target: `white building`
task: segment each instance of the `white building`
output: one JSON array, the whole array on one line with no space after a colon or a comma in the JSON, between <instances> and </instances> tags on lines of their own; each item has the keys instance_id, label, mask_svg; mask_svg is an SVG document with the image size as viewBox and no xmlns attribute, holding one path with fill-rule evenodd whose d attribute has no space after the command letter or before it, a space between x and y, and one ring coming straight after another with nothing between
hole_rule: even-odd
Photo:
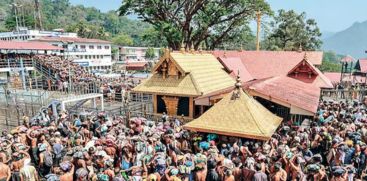
<instances>
[{"instance_id":1,"label":"white building","mask_svg":"<svg viewBox=\"0 0 367 181\"><path fill-rule=\"evenodd\" d=\"M154 50L155 57L152 59L147 59L145 56L148 47L135 47L121 46L123 47L119 47L119 60L126 63L127 62L137 62L135 61L144 62L153 61L159 59L159 52L160 48L153 48Z\"/></svg>"},{"instance_id":2,"label":"white building","mask_svg":"<svg viewBox=\"0 0 367 181\"><path fill-rule=\"evenodd\" d=\"M93 70L110 69L112 65L111 56L111 42L106 41L102 40L94 39L79 38L76 33L64 32L62 29L50 31L34 30L29 30L25 28L20 28L19 31L7 32L0 33L0 40L9 41L33 41L46 42L52 45L64 48L64 52L60 54L74 59L74 62L79 64L89 70Z\"/></svg>"},{"instance_id":3,"label":"white building","mask_svg":"<svg viewBox=\"0 0 367 181\"><path fill-rule=\"evenodd\" d=\"M77 37L77 33L73 33L65 32L61 29L52 31L33 30L29 30L26 28L20 28L19 31L5 32L0 33L0 40L9 41L25 41L42 37L53 37L51 36L60 37L68 37L75 38Z\"/></svg>"},{"instance_id":4,"label":"white building","mask_svg":"<svg viewBox=\"0 0 367 181\"><path fill-rule=\"evenodd\" d=\"M73 37L41 37L36 39L30 40L32 41L47 42L52 45L64 48L64 56L74 59L74 62L84 67L88 70L92 70L111 69L112 65L111 54L111 42L103 40L96 39L92 39Z\"/></svg>"}]
</instances>

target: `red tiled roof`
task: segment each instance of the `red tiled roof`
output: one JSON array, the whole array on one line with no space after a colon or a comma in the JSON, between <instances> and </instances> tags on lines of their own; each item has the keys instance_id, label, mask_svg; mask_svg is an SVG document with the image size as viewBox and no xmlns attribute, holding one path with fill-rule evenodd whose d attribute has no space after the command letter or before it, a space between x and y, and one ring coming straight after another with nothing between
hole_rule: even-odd
<instances>
[{"instance_id":1,"label":"red tiled roof","mask_svg":"<svg viewBox=\"0 0 367 181\"><path fill-rule=\"evenodd\" d=\"M229 57L227 58L223 57L219 57L219 60L222 64L229 72L232 77L236 77L239 71L241 79L244 82L246 82L254 79L246 68L242 62L240 58L236 57Z\"/></svg>"},{"instance_id":2,"label":"red tiled roof","mask_svg":"<svg viewBox=\"0 0 367 181\"><path fill-rule=\"evenodd\" d=\"M341 73L339 72L324 72L324 74L332 83L337 84L340 82Z\"/></svg>"},{"instance_id":3,"label":"red tiled roof","mask_svg":"<svg viewBox=\"0 0 367 181\"><path fill-rule=\"evenodd\" d=\"M357 63L358 65L359 63L360 68L360 72L367 73L367 58L363 58L365 59L359 59Z\"/></svg>"},{"instance_id":4,"label":"red tiled roof","mask_svg":"<svg viewBox=\"0 0 367 181\"><path fill-rule=\"evenodd\" d=\"M316 87L311 84L308 84L298 80L285 76L279 76L266 79L262 81L257 81L253 83L248 87L249 91L257 92L263 95L273 99L277 99L281 101L297 107L301 108L310 112L315 113L317 110L320 94L320 88Z\"/></svg>"},{"instance_id":5,"label":"red tiled roof","mask_svg":"<svg viewBox=\"0 0 367 181\"><path fill-rule=\"evenodd\" d=\"M147 62L130 62L126 64L126 67L143 67L147 65Z\"/></svg>"},{"instance_id":6,"label":"red tiled roof","mask_svg":"<svg viewBox=\"0 0 367 181\"><path fill-rule=\"evenodd\" d=\"M226 64L231 62L229 60L237 60L236 58L241 59L243 66L239 66L234 68L240 69L240 73L243 72L248 72L252 79L263 79L271 77L280 76L285 76L294 68L304 59L305 52L277 51L213 51L212 53L217 56L219 60L226 60L228 61L222 61L222 63ZM333 88L332 84L314 65L321 64L323 52L307 52L307 60L312 68L318 75L316 79L311 83L319 87L326 88ZM231 64L225 66L229 67L234 67L238 62Z\"/></svg>"},{"instance_id":7,"label":"red tiled roof","mask_svg":"<svg viewBox=\"0 0 367 181\"><path fill-rule=\"evenodd\" d=\"M341 73L339 72L324 72L324 75L335 85L339 84L340 83ZM347 81L357 83L365 83L366 79L365 77L359 75L355 75L352 77L348 76L344 78L344 81Z\"/></svg>"},{"instance_id":8,"label":"red tiled roof","mask_svg":"<svg viewBox=\"0 0 367 181\"><path fill-rule=\"evenodd\" d=\"M64 49L56 46L53 46L47 43L41 42L26 42L8 41L0 41L0 51L1 49L6 50L62 50Z\"/></svg>"},{"instance_id":9,"label":"red tiled roof","mask_svg":"<svg viewBox=\"0 0 367 181\"><path fill-rule=\"evenodd\" d=\"M227 58L230 57L237 57L241 58L242 62L254 79L261 79L281 75L285 75L301 61L304 57L304 53L294 52L288 52L284 51L280 52L276 51L273 52L269 51L226 51L225 55L223 51L214 51L213 54L218 57L223 57ZM310 58L307 59L314 64L322 60L322 52L310 52L306 55Z\"/></svg>"},{"instance_id":10,"label":"red tiled roof","mask_svg":"<svg viewBox=\"0 0 367 181\"><path fill-rule=\"evenodd\" d=\"M54 42L68 42L85 43L99 43L110 44L111 42L103 40L97 39L80 38L78 37L41 37L33 40L37 41Z\"/></svg>"},{"instance_id":11,"label":"red tiled roof","mask_svg":"<svg viewBox=\"0 0 367 181\"><path fill-rule=\"evenodd\" d=\"M217 57L223 57L225 53L226 57L239 57L244 61L260 61L268 63L269 61L274 62L276 63L274 64L287 62L287 64L290 63L294 66L290 67L294 67L299 61L303 59L305 52L305 51L301 52L295 51L227 51L218 50L211 52ZM319 51L307 51L308 60L314 65L320 65L322 64L323 52Z\"/></svg>"}]
</instances>

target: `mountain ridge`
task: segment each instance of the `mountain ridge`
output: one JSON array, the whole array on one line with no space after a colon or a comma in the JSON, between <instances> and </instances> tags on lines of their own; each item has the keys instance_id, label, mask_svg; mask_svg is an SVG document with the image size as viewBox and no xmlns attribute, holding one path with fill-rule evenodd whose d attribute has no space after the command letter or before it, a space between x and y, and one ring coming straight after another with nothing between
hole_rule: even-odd
<instances>
[{"instance_id":1,"label":"mountain ridge","mask_svg":"<svg viewBox=\"0 0 367 181\"><path fill-rule=\"evenodd\" d=\"M333 51L339 54L350 55L357 59L359 58L366 57L365 51L367 50L367 19L366 21L353 23L353 25L344 30L340 31L329 37L324 39L323 41L323 45L322 49L325 51Z\"/></svg>"}]
</instances>

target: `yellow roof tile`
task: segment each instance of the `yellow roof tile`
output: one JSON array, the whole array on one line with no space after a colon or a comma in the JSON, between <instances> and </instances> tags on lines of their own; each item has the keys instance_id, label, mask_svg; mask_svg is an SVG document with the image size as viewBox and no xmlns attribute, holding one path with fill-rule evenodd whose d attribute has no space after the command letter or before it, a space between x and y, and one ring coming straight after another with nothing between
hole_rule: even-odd
<instances>
[{"instance_id":1,"label":"yellow roof tile","mask_svg":"<svg viewBox=\"0 0 367 181\"><path fill-rule=\"evenodd\" d=\"M198 118L184 125L185 129L201 132L214 133L230 136L243 137L253 139L266 140L270 139L272 135L280 124L282 119L273 114L254 99L245 93L240 89L240 97L236 99L232 99L233 92L227 95L220 101Z\"/></svg>"},{"instance_id":2,"label":"yellow roof tile","mask_svg":"<svg viewBox=\"0 0 367 181\"><path fill-rule=\"evenodd\" d=\"M132 90L138 92L161 93L175 95L190 95L197 96L204 95L209 93L227 88L233 86L234 82L233 78L227 74L224 70L222 65L212 54L204 53L174 52L170 52L169 55L164 55L162 59L158 63L153 70L156 70L163 61L164 59L168 57L177 65L179 70L183 70L185 74L182 78L178 79L174 78L169 78L163 79L155 72L153 72L154 75L146 81L142 82L140 85Z\"/></svg>"}]
</instances>

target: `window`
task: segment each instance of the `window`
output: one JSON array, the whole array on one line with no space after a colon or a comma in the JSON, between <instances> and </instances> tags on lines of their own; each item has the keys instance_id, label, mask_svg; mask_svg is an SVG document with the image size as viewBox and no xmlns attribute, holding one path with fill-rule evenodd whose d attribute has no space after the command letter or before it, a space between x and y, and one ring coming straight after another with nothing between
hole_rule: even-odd
<instances>
[{"instance_id":1,"label":"window","mask_svg":"<svg viewBox=\"0 0 367 181\"><path fill-rule=\"evenodd\" d=\"M94 49L94 46L93 45L89 45L89 49Z\"/></svg>"},{"instance_id":2,"label":"window","mask_svg":"<svg viewBox=\"0 0 367 181\"><path fill-rule=\"evenodd\" d=\"M92 59L92 57L93 56L89 55L89 59Z\"/></svg>"},{"instance_id":3,"label":"window","mask_svg":"<svg viewBox=\"0 0 367 181\"><path fill-rule=\"evenodd\" d=\"M78 45L75 45L75 48L78 49Z\"/></svg>"},{"instance_id":4,"label":"window","mask_svg":"<svg viewBox=\"0 0 367 181\"><path fill-rule=\"evenodd\" d=\"M102 49L102 46L97 46L97 49Z\"/></svg>"},{"instance_id":5,"label":"window","mask_svg":"<svg viewBox=\"0 0 367 181\"><path fill-rule=\"evenodd\" d=\"M88 59L88 55L85 55L85 59Z\"/></svg>"},{"instance_id":6,"label":"window","mask_svg":"<svg viewBox=\"0 0 367 181\"><path fill-rule=\"evenodd\" d=\"M109 46L105 46L105 49L109 49L110 47Z\"/></svg>"},{"instance_id":7,"label":"window","mask_svg":"<svg viewBox=\"0 0 367 181\"><path fill-rule=\"evenodd\" d=\"M86 49L86 46L84 45L80 45L81 50L82 49Z\"/></svg>"},{"instance_id":8,"label":"window","mask_svg":"<svg viewBox=\"0 0 367 181\"><path fill-rule=\"evenodd\" d=\"M97 58L96 57L96 55L93 55L93 59Z\"/></svg>"}]
</instances>

